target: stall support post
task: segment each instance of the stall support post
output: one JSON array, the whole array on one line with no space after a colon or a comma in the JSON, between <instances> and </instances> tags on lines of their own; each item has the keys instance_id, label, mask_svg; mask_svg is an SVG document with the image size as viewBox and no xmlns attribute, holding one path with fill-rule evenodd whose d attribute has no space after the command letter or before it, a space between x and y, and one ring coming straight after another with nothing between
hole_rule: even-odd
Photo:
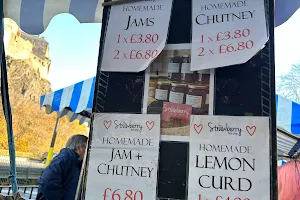
<instances>
[{"instance_id":1,"label":"stall support post","mask_svg":"<svg viewBox=\"0 0 300 200\"><path fill-rule=\"evenodd\" d=\"M7 131L8 139L9 152L10 160L10 174L8 178L12 186L12 192L15 193L18 191L18 187L16 177L16 157L14 140L14 136L12 126L12 113L10 105L8 86L8 82L6 65L5 50L3 41L4 31L4 20L3 22L4 14L4 4L3 0L1 0L1 12L1 19L0 50L0 54L1 62L0 60L1 68L1 90L2 104L5 118L6 122Z\"/></svg>"},{"instance_id":2,"label":"stall support post","mask_svg":"<svg viewBox=\"0 0 300 200\"><path fill-rule=\"evenodd\" d=\"M45 166L46 167L51 163L53 156L54 147L56 139L57 133L57 129L60 116L60 112L59 114L58 112L56 121L53 134L52 139L49 150L48 152L46 161Z\"/></svg>"}]
</instances>

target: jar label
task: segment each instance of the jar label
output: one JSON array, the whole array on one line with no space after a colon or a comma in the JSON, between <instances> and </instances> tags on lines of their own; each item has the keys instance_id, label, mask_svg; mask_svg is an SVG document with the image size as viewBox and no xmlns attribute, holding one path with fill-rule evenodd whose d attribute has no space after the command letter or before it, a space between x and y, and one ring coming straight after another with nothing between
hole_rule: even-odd
<instances>
[{"instance_id":1,"label":"jar label","mask_svg":"<svg viewBox=\"0 0 300 200\"><path fill-rule=\"evenodd\" d=\"M183 104L184 94L184 93L175 92L171 91L170 93L169 102L180 104Z\"/></svg>"},{"instance_id":2,"label":"jar label","mask_svg":"<svg viewBox=\"0 0 300 200\"><path fill-rule=\"evenodd\" d=\"M155 92L156 88L154 87L149 87L148 94L149 97L155 98Z\"/></svg>"},{"instance_id":3,"label":"jar label","mask_svg":"<svg viewBox=\"0 0 300 200\"><path fill-rule=\"evenodd\" d=\"M168 90L166 90L156 89L155 94L155 99L160 100L167 100L168 98Z\"/></svg>"},{"instance_id":4,"label":"jar label","mask_svg":"<svg viewBox=\"0 0 300 200\"><path fill-rule=\"evenodd\" d=\"M182 63L181 69L181 73L192 73L194 72L190 71L190 63Z\"/></svg>"},{"instance_id":5,"label":"jar label","mask_svg":"<svg viewBox=\"0 0 300 200\"><path fill-rule=\"evenodd\" d=\"M209 104L209 94L206 94L206 99L205 104Z\"/></svg>"},{"instance_id":6,"label":"jar label","mask_svg":"<svg viewBox=\"0 0 300 200\"><path fill-rule=\"evenodd\" d=\"M187 95L186 100L186 104L188 105L192 105L193 108L201 108L202 102L202 96Z\"/></svg>"},{"instance_id":7,"label":"jar label","mask_svg":"<svg viewBox=\"0 0 300 200\"><path fill-rule=\"evenodd\" d=\"M168 72L171 73L179 73L180 71L180 64L178 63L169 63L168 66Z\"/></svg>"}]
</instances>

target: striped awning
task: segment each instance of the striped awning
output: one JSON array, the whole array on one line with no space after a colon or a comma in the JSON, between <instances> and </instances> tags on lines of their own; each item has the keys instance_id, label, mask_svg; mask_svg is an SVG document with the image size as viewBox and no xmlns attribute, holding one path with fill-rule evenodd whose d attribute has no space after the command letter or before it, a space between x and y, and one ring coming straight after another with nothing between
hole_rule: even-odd
<instances>
[{"instance_id":1,"label":"striped awning","mask_svg":"<svg viewBox=\"0 0 300 200\"><path fill-rule=\"evenodd\" d=\"M277 116L277 127L281 127L288 132L294 134L300 134L300 105L286 98L279 95L276 95L276 102L277 110L276 108Z\"/></svg>"},{"instance_id":2,"label":"striped awning","mask_svg":"<svg viewBox=\"0 0 300 200\"><path fill-rule=\"evenodd\" d=\"M41 34L47 27L53 17L59 14L64 13L69 13L76 17L79 22L84 23L102 23L102 15L103 9L102 5L103 0L4 0L4 14L6 18L10 18L14 20L24 32L35 35ZM279 26L284 23L299 9L300 5L300 0L275 0L275 26Z\"/></svg>"},{"instance_id":3,"label":"striped awning","mask_svg":"<svg viewBox=\"0 0 300 200\"><path fill-rule=\"evenodd\" d=\"M4 0L4 14L5 18L10 18L14 20L24 32L34 35L42 34L46 29L52 18L57 15L63 13L69 13L76 17L79 22L84 23L102 23L102 15L103 9L102 4L104 0Z\"/></svg>"},{"instance_id":4,"label":"striped awning","mask_svg":"<svg viewBox=\"0 0 300 200\"><path fill-rule=\"evenodd\" d=\"M285 160L279 160L277 161L278 167L283 165L288 162Z\"/></svg>"},{"instance_id":5,"label":"striped awning","mask_svg":"<svg viewBox=\"0 0 300 200\"><path fill-rule=\"evenodd\" d=\"M276 95L276 106L277 130L278 150L278 154L280 155L284 155L289 157L293 157L294 156L300 152L300 138L299 140L300 132L300 105L286 98L279 95Z\"/></svg>"},{"instance_id":6,"label":"striped awning","mask_svg":"<svg viewBox=\"0 0 300 200\"><path fill-rule=\"evenodd\" d=\"M300 0L275 0L275 27L279 26L286 22L300 7Z\"/></svg>"},{"instance_id":7,"label":"striped awning","mask_svg":"<svg viewBox=\"0 0 300 200\"><path fill-rule=\"evenodd\" d=\"M291 158L298 154L300 151L300 138L296 135L291 134L286 131L282 129L277 127L277 139L278 157L279 159L283 160L287 158Z\"/></svg>"},{"instance_id":8,"label":"striped awning","mask_svg":"<svg viewBox=\"0 0 300 200\"><path fill-rule=\"evenodd\" d=\"M49 114L55 111L61 115L59 117L68 116L71 122L75 120L79 120L80 124L85 122L89 122L92 109L93 99L94 93L95 77L82 81L70 86L56 91L42 96L40 98L40 107L46 107L46 113Z\"/></svg>"}]
</instances>

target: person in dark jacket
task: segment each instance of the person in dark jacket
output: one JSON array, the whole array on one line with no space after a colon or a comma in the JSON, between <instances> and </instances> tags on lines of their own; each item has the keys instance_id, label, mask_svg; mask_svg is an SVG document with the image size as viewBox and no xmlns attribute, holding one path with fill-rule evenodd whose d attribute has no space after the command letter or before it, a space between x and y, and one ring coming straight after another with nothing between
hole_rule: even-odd
<instances>
[{"instance_id":1,"label":"person in dark jacket","mask_svg":"<svg viewBox=\"0 0 300 200\"><path fill-rule=\"evenodd\" d=\"M76 192L81 169L83 157L84 157L86 147L88 138L83 135L73 135L68 141L65 148L60 151L60 152L44 170L41 176L38 181L39 188L38 191L37 200L74 200Z\"/></svg>"}]
</instances>

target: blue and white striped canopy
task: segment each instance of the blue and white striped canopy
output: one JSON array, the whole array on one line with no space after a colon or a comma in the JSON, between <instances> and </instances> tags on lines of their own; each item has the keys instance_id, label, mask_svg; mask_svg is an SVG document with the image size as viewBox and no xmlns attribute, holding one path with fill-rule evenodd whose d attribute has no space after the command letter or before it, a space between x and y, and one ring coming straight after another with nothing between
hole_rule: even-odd
<instances>
[{"instance_id":1,"label":"blue and white striped canopy","mask_svg":"<svg viewBox=\"0 0 300 200\"><path fill-rule=\"evenodd\" d=\"M300 134L300 105L286 98L279 95L276 95L276 100L277 126L278 154L281 155L285 155L291 157L295 156L296 154L300 152L300 143L298 135Z\"/></svg>"},{"instance_id":2,"label":"blue and white striped canopy","mask_svg":"<svg viewBox=\"0 0 300 200\"><path fill-rule=\"evenodd\" d=\"M101 23L102 21L102 6L103 0L4 0L4 14L6 18L10 18L14 20L20 27L24 32L35 35L41 34L45 30L49 23L52 18L57 15L63 13L69 13L76 17L79 22L86 23L94 23L92 22ZM275 0L275 26L279 26L284 23L299 9L300 5L300 0Z\"/></svg>"},{"instance_id":3,"label":"blue and white striped canopy","mask_svg":"<svg viewBox=\"0 0 300 200\"><path fill-rule=\"evenodd\" d=\"M278 162L278 167L283 165L288 161L284 160L278 160L277 164Z\"/></svg>"},{"instance_id":4,"label":"blue and white striped canopy","mask_svg":"<svg viewBox=\"0 0 300 200\"><path fill-rule=\"evenodd\" d=\"M59 14L64 13L69 13L76 17L79 22L84 23L102 23L102 16L103 8L102 6L103 0L4 0L4 17L13 19L19 26L23 31L33 35L37 35L43 33L46 29L52 18Z\"/></svg>"},{"instance_id":5,"label":"blue and white striped canopy","mask_svg":"<svg viewBox=\"0 0 300 200\"><path fill-rule=\"evenodd\" d=\"M277 117L277 126L282 128L288 132L294 134L300 134L300 105L286 98L279 95L276 95Z\"/></svg>"},{"instance_id":6,"label":"blue and white striped canopy","mask_svg":"<svg viewBox=\"0 0 300 200\"><path fill-rule=\"evenodd\" d=\"M71 122L75 120L79 120L80 124L85 122L89 122L90 118L86 115L91 115L94 93L95 81L96 77L82 81L70 86L56 91L42 96L40 98L40 107L46 107L46 113L50 114L54 111L60 114L60 117L68 116Z\"/></svg>"},{"instance_id":7,"label":"blue and white striped canopy","mask_svg":"<svg viewBox=\"0 0 300 200\"><path fill-rule=\"evenodd\" d=\"M275 0L275 27L279 26L286 22L300 7L300 0Z\"/></svg>"}]
</instances>

